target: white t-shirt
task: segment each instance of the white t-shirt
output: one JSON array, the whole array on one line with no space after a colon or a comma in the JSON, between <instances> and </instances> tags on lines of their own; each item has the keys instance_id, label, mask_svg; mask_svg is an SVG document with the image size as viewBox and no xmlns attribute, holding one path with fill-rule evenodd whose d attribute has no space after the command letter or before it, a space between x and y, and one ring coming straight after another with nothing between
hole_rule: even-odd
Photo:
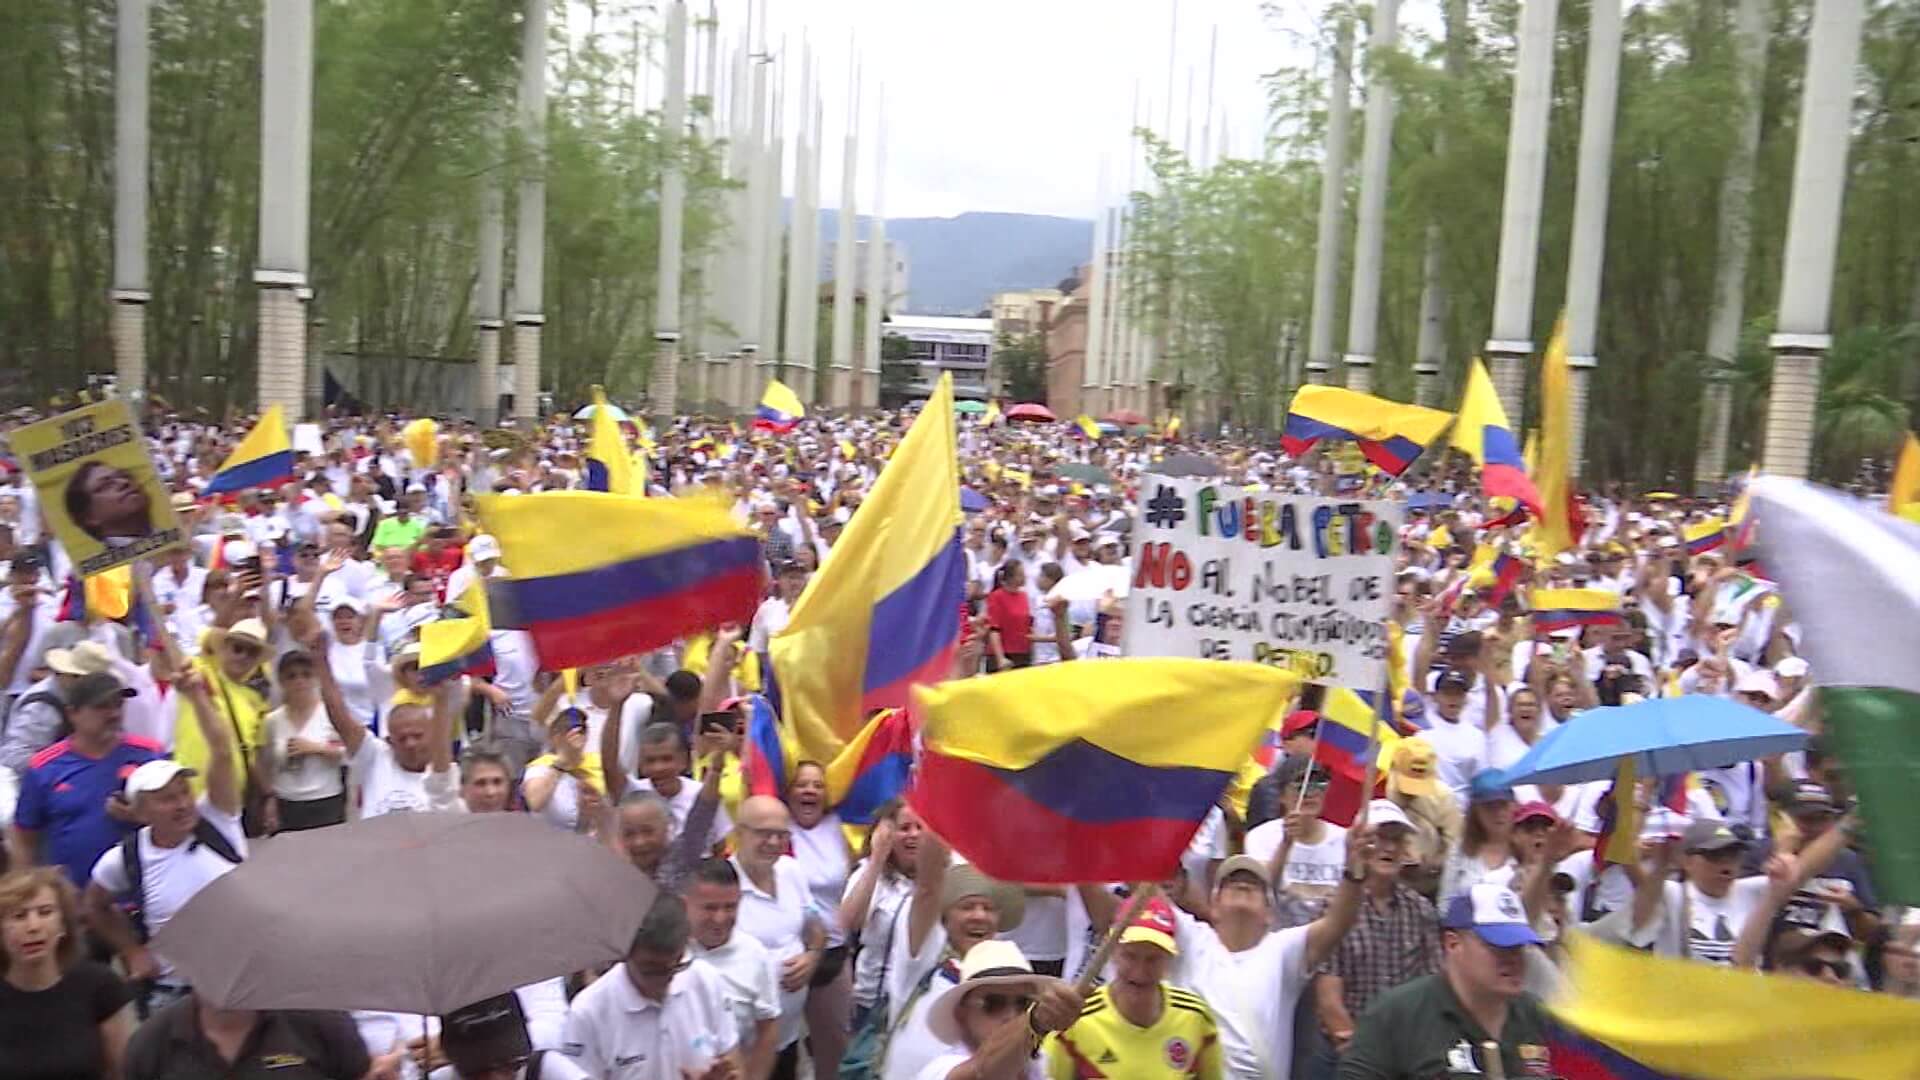
<instances>
[{"instance_id":1,"label":"white t-shirt","mask_svg":"<svg viewBox=\"0 0 1920 1080\"><path fill-rule=\"evenodd\" d=\"M1472 776L1487 766L1487 737L1483 729L1464 718L1471 710L1463 711L1463 721L1450 722L1443 719L1430 707L1428 711L1430 726L1421 735L1435 748L1438 779L1457 794L1464 792Z\"/></svg>"},{"instance_id":2,"label":"white t-shirt","mask_svg":"<svg viewBox=\"0 0 1920 1080\"><path fill-rule=\"evenodd\" d=\"M1487 768L1504 769L1516 762L1532 748L1521 736L1508 719L1504 719L1487 734ZM1561 725L1547 711L1543 710L1537 722L1538 738L1542 738Z\"/></svg>"},{"instance_id":3,"label":"white t-shirt","mask_svg":"<svg viewBox=\"0 0 1920 1080\"><path fill-rule=\"evenodd\" d=\"M776 970L804 951L803 932L808 915L814 910L813 896L797 860L791 856L780 856L772 866L775 893L769 894L754 884L736 855L731 860L740 877L741 891L737 930L756 939L768 950ZM782 1049L799 1038L808 988L803 987L795 992L782 991L780 1033L776 1045Z\"/></svg>"},{"instance_id":4,"label":"white t-shirt","mask_svg":"<svg viewBox=\"0 0 1920 1080\"><path fill-rule=\"evenodd\" d=\"M1313 890L1315 895L1328 896L1338 887L1345 867L1347 829L1330 823L1323 823L1324 834L1318 843L1296 842L1290 850L1279 881L1280 887L1303 886ZM1275 819L1263 823L1247 833L1245 840L1246 854L1268 863L1282 843L1285 834L1284 819Z\"/></svg>"},{"instance_id":5,"label":"white t-shirt","mask_svg":"<svg viewBox=\"0 0 1920 1080\"><path fill-rule=\"evenodd\" d=\"M834 915L847 887L850 859L845 832L836 814L826 814L813 828L807 829L794 825L791 831L793 855L811 894L814 906L827 928L827 947L838 947L845 943L846 937Z\"/></svg>"},{"instance_id":6,"label":"white t-shirt","mask_svg":"<svg viewBox=\"0 0 1920 1080\"><path fill-rule=\"evenodd\" d=\"M358 749L349 760L351 778L360 791L360 818L370 818L393 812L463 811L464 805L459 798L460 772L457 762L439 774L430 769L419 772L408 771L399 766L385 738L369 734L363 738Z\"/></svg>"},{"instance_id":7,"label":"white t-shirt","mask_svg":"<svg viewBox=\"0 0 1920 1080\"><path fill-rule=\"evenodd\" d=\"M972 1057L971 1053L963 1051L943 1054L926 1064L912 1080L946 1080L953 1070L966 1063ZM1023 1080L1045 1080L1046 1074L1041 1059L1031 1059L1025 1063L1023 1070L1016 1075Z\"/></svg>"},{"instance_id":8,"label":"white t-shirt","mask_svg":"<svg viewBox=\"0 0 1920 1080\"><path fill-rule=\"evenodd\" d=\"M768 950L759 941L736 927L728 941L717 949L707 949L696 941L689 942L689 954L709 964L721 978L729 1007L736 1022L742 1049L752 1046L759 1022L780 1018L781 1011L777 966Z\"/></svg>"},{"instance_id":9,"label":"white t-shirt","mask_svg":"<svg viewBox=\"0 0 1920 1080\"><path fill-rule=\"evenodd\" d=\"M853 983L853 999L856 1005L873 1007L879 995L882 973L887 967L896 934L905 934L905 923L901 921L911 900L913 888L912 879L884 872L875 883L860 929L861 947L855 959ZM867 861L863 860L849 874L847 888L850 892L865 870Z\"/></svg>"},{"instance_id":10,"label":"white t-shirt","mask_svg":"<svg viewBox=\"0 0 1920 1080\"><path fill-rule=\"evenodd\" d=\"M571 773L560 773L557 781L548 800L539 813L542 819L564 831L575 831L579 825L580 778ZM523 782L557 773L556 767L550 763L529 764L524 773Z\"/></svg>"},{"instance_id":11,"label":"white t-shirt","mask_svg":"<svg viewBox=\"0 0 1920 1080\"><path fill-rule=\"evenodd\" d=\"M172 848L163 848L153 844L151 827L142 827L137 839L143 883L141 901L143 918L149 934L157 934L185 904L204 887L233 869L235 865L191 838ZM116 898L130 892L131 880L119 843L107 849L92 867L91 880ZM202 818L213 825L243 859L249 852L239 818L225 813L204 796L197 805ZM162 984L171 982L172 965L156 954Z\"/></svg>"},{"instance_id":12,"label":"white t-shirt","mask_svg":"<svg viewBox=\"0 0 1920 1080\"><path fill-rule=\"evenodd\" d=\"M703 787L702 782L682 776L678 791L674 796L660 796L667 804L676 837L685 826L692 808ZM707 844L710 848L724 841L733 829L731 820L723 805L716 808ZM635 780L635 786L640 790L656 792L650 780L644 779Z\"/></svg>"},{"instance_id":13,"label":"white t-shirt","mask_svg":"<svg viewBox=\"0 0 1920 1080\"><path fill-rule=\"evenodd\" d=\"M1762 874L1736 879L1724 897L1711 898L1690 883L1665 881L1660 913L1641 931L1625 935L1628 944L1668 956L1684 955L1691 959L1723 966L1730 965L1735 943L1748 918L1764 908L1770 881ZM1631 906L1610 917L1630 922ZM1681 919L1684 907L1689 920L1683 943Z\"/></svg>"},{"instance_id":14,"label":"white t-shirt","mask_svg":"<svg viewBox=\"0 0 1920 1080\"><path fill-rule=\"evenodd\" d=\"M1077 888L1067 890L1065 919L1066 929L1066 954L1063 961L1063 978L1071 982L1077 980L1098 946L1093 924ZM1122 883L1108 883L1101 887L1118 898L1125 887Z\"/></svg>"},{"instance_id":15,"label":"white t-shirt","mask_svg":"<svg viewBox=\"0 0 1920 1080\"><path fill-rule=\"evenodd\" d=\"M1170 982L1200 995L1213 1010L1220 1029L1224 1073L1249 1080L1287 1075L1291 1067L1295 1012L1299 999L1309 982L1306 960L1307 927L1270 932L1255 947L1239 952L1229 951L1210 928L1176 908L1176 937L1181 950Z\"/></svg>"},{"instance_id":16,"label":"white t-shirt","mask_svg":"<svg viewBox=\"0 0 1920 1080\"><path fill-rule=\"evenodd\" d=\"M665 1000L657 1003L640 995L623 964L614 966L574 999L570 1008L561 1050L596 1080L684 1080L686 1075L702 1075L718 1057L738 1048L738 1034L722 977L703 961L697 959L671 980Z\"/></svg>"},{"instance_id":17,"label":"white t-shirt","mask_svg":"<svg viewBox=\"0 0 1920 1080\"><path fill-rule=\"evenodd\" d=\"M364 726L373 727L379 704L391 696L391 677L387 672L383 654L377 642L367 639L353 646L332 640L327 649L327 663L349 712ZM332 633L329 620L328 633Z\"/></svg>"},{"instance_id":18,"label":"white t-shirt","mask_svg":"<svg viewBox=\"0 0 1920 1080\"><path fill-rule=\"evenodd\" d=\"M1212 886L1208 876L1209 864L1217 860L1223 860L1228 856L1227 835L1224 815L1218 805L1210 808L1181 859L1188 881L1203 889L1208 889Z\"/></svg>"},{"instance_id":19,"label":"white t-shirt","mask_svg":"<svg viewBox=\"0 0 1920 1080\"><path fill-rule=\"evenodd\" d=\"M273 795L283 800L300 802L331 798L344 791L339 762L321 755L308 754L295 759L286 757L286 743L294 737L339 748L341 743L323 705L316 703L300 722L293 722L286 704L274 709L266 715L265 754L268 758Z\"/></svg>"},{"instance_id":20,"label":"white t-shirt","mask_svg":"<svg viewBox=\"0 0 1920 1080\"><path fill-rule=\"evenodd\" d=\"M776 595L761 602L755 614L750 627L748 641L750 649L757 654L765 654L768 650L770 639L785 629L790 619L791 605Z\"/></svg>"},{"instance_id":21,"label":"white t-shirt","mask_svg":"<svg viewBox=\"0 0 1920 1080\"><path fill-rule=\"evenodd\" d=\"M1015 943L1030 961L1063 961L1066 951L1066 900L1061 897L1030 895L1025 900L1024 914L1021 923L1012 930L998 935L1003 939Z\"/></svg>"}]
</instances>

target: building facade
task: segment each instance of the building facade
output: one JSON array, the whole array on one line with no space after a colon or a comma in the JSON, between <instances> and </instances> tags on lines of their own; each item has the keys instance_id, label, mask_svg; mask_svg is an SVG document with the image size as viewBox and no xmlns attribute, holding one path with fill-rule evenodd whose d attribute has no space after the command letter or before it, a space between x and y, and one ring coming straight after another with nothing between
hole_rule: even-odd
<instances>
[{"instance_id":1,"label":"building facade","mask_svg":"<svg viewBox=\"0 0 1920 1080\"><path fill-rule=\"evenodd\" d=\"M955 399L985 400L993 394L990 373L995 335L993 319L900 314L890 314L882 329L885 337L905 340L906 358L884 361L881 408L893 408L931 395L942 373L952 373ZM892 350L882 348L883 358Z\"/></svg>"}]
</instances>

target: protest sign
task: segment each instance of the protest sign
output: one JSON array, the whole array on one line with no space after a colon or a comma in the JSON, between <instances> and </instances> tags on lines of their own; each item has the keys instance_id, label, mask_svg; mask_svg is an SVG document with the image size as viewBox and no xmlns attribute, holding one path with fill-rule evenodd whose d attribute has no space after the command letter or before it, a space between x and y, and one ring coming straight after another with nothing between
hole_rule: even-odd
<instances>
[{"instance_id":1,"label":"protest sign","mask_svg":"<svg viewBox=\"0 0 1920 1080\"><path fill-rule=\"evenodd\" d=\"M1386 687L1389 619L1401 510L1392 502L1249 491L1208 478L1151 476L1144 477L1134 535L1135 552L1126 610L1124 653L1130 656L1187 656L1260 662L1284 667L1313 682L1359 688Z\"/></svg>"},{"instance_id":2,"label":"protest sign","mask_svg":"<svg viewBox=\"0 0 1920 1080\"><path fill-rule=\"evenodd\" d=\"M298 423L293 426L292 436L290 442L292 449L316 458L324 457L326 453L321 426L316 423Z\"/></svg>"},{"instance_id":3,"label":"protest sign","mask_svg":"<svg viewBox=\"0 0 1920 1080\"><path fill-rule=\"evenodd\" d=\"M76 410L12 431L8 445L34 485L48 525L81 576L90 576L185 543L167 493L154 471L140 431L125 400L115 399Z\"/></svg>"}]
</instances>

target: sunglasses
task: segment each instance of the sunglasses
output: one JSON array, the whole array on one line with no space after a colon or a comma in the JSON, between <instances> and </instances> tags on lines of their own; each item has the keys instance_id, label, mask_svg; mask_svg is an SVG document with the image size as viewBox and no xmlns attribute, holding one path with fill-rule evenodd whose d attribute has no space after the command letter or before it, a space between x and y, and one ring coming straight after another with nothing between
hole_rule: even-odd
<instances>
[{"instance_id":1,"label":"sunglasses","mask_svg":"<svg viewBox=\"0 0 1920 1080\"><path fill-rule=\"evenodd\" d=\"M258 656L261 651L260 647L254 645L236 642L230 642L227 646L228 651L237 658L250 658Z\"/></svg>"},{"instance_id":2,"label":"sunglasses","mask_svg":"<svg viewBox=\"0 0 1920 1080\"><path fill-rule=\"evenodd\" d=\"M1024 1012L1035 1004L1035 1000L1032 996L1021 994L1005 994L994 992L975 994L970 999L978 1010L988 1016L999 1016L1011 1010Z\"/></svg>"},{"instance_id":3,"label":"sunglasses","mask_svg":"<svg viewBox=\"0 0 1920 1080\"><path fill-rule=\"evenodd\" d=\"M1852 974L1852 964L1844 960L1829 960L1811 956L1798 962L1797 967L1805 974L1816 978L1828 973L1842 980L1850 979Z\"/></svg>"}]
</instances>

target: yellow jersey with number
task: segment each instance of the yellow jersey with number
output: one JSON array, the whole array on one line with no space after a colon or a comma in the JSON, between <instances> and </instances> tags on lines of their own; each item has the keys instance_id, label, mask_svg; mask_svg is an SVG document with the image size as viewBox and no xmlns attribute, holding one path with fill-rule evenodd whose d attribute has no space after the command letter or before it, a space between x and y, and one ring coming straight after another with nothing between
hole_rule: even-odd
<instances>
[{"instance_id":1,"label":"yellow jersey with number","mask_svg":"<svg viewBox=\"0 0 1920 1080\"><path fill-rule=\"evenodd\" d=\"M1163 1007L1156 1023L1144 1028L1130 1023L1111 1002L1109 987L1102 987L1089 997L1077 1021L1064 1031L1049 1036L1043 1045L1049 1080L1088 1080L1092 1078L1126 1078L1130 1080L1189 1077L1217 1080L1222 1077L1222 1061L1217 1024L1208 1005L1197 994L1161 983Z\"/></svg>"}]
</instances>

